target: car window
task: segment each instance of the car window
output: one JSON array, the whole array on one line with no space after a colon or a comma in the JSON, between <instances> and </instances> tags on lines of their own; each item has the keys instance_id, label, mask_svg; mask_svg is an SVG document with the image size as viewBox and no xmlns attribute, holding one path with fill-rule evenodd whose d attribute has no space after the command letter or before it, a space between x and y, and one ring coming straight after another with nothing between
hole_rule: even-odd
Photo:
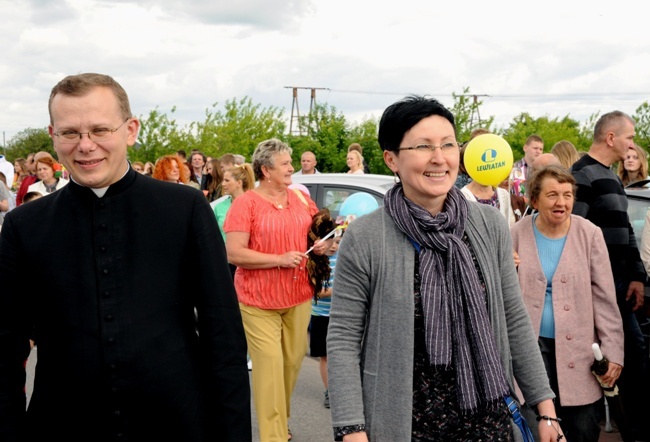
<instances>
[{"instance_id":1,"label":"car window","mask_svg":"<svg viewBox=\"0 0 650 442\"><path fill-rule=\"evenodd\" d=\"M316 201L316 185L314 184L303 184L308 190L310 194L310 198L315 201Z\"/></svg>"},{"instance_id":2,"label":"car window","mask_svg":"<svg viewBox=\"0 0 650 442\"><path fill-rule=\"evenodd\" d=\"M650 206L650 200L640 199L628 198L628 214L630 222L633 228L638 247L640 247L641 238L645 222L647 210Z\"/></svg>"},{"instance_id":3,"label":"car window","mask_svg":"<svg viewBox=\"0 0 650 442\"><path fill-rule=\"evenodd\" d=\"M331 216L335 219L339 214L341 206L346 199L351 195L358 192L364 191L370 194L376 199L379 206L383 206L383 196L367 190L357 188L337 186L326 186L323 187L323 206L329 209Z\"/></svg>"}]
</instances>

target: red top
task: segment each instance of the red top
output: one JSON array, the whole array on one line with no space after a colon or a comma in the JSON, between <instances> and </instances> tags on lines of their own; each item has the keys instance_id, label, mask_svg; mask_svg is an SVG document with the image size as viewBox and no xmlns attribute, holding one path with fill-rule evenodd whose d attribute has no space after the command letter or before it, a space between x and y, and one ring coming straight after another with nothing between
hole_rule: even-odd
<instances>
[{"instance_id":1,"label":"red top","mask_svg":"<svg viewBox=\"0 0 650 442\"><path fill-rule=\"evenodd\" d=\"M307 252L307 238L313 216L318 210L315 204L308 196L304 195L309 207L297 196L295 192L289 189L287 207L280 209L253 191L248 191L234 200L224 222L224 232L245 232L250 235L248 247L253 250L264 253L278 255L290 251ZM285 268L251 269L237 268L234 281L239 301L246 305L264 309L281 309L295 306L312 299L314 289L310 282L306 268L304 259L298 268Z\"/></svg>"}]
</instances>

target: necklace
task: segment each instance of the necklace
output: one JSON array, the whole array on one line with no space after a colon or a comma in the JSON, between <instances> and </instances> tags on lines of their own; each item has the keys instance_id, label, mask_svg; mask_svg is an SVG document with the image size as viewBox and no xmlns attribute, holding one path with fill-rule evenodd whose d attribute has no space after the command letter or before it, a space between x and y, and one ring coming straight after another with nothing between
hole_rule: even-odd
<instances>
[{"instance_id":1,"label":"necklace","mask_svg":"<svg viewBox=\"0 0 650 442\"><path fill-rule=\"evenodd\" d=\"M55 191L58 183L58 179L57 179L50 185L49 185L44 182L43 183L46 189L46 191L47 193L51 193Z\"/></svg>"},{"instance_id":2,"label":"necklace","mask_svg":"<svg viewBox=\"0 0 650 442\"><path fill-rule=\"evenodd\" d=\"M269 195L265 192L259 192L260 196L261 195L270 202L272 202L277 209L282 209L285 207L273 197ZM288 206L288 195L287 197L287 201L286 205Z\"/></svg>"}]
</instances>

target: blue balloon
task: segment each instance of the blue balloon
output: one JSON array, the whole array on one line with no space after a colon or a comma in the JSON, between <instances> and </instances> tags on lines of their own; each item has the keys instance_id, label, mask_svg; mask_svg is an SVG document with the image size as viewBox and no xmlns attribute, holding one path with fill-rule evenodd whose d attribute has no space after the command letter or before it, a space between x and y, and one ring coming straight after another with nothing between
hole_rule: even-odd
<instances>
[{"instance_id":1,"label":"blue balloon","mask_svg":"<svg viewBox=\"0 0 650 442\"><path fill-rule=\"evenodd\" d=\"M358 192L351 195L345 200L341 206L339 213L340 216L345 216L354 215L358 217L365 215L373 211L379 207L377 200L371 194L364 192Z\"/></svg>"}]
</instances>

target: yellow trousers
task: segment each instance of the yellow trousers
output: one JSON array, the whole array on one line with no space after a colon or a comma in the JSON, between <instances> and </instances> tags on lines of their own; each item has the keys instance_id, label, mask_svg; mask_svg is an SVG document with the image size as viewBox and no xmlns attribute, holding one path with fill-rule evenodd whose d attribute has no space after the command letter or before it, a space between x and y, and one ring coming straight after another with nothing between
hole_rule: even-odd
<instances>
[{"instance_id":1,"label":"yellow trousers","mask_svg":"<svg viewBox=\"0 0 650 442\"><path fill-rule=\"evenodd\" d=\"M304 303L287 309L267 310L239 304L245 330L249 353L252 363L252 376L253 394L259 429L261 442L287 442L288 422L290 415L290 403L293 390L297 381L302 363L307 351L307 332L311 314L311 300Z\"/></svg>"}]
</instances>

